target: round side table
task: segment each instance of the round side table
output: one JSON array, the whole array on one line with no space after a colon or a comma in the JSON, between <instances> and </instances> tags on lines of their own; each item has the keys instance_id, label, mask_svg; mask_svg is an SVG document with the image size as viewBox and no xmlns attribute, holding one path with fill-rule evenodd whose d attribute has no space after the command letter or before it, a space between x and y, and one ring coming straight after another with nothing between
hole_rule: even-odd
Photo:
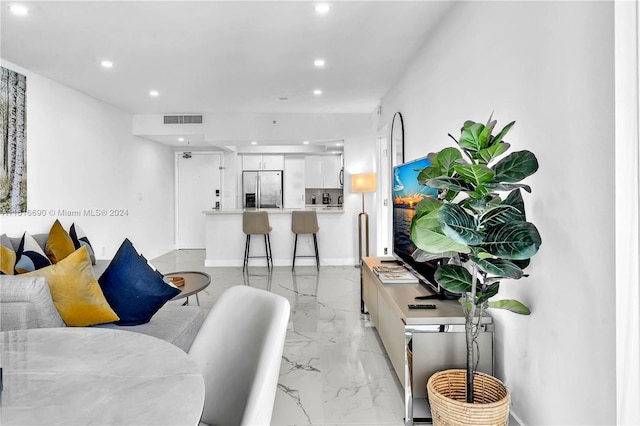
<instances>
[{"instance_id":1,"label":"round side table","mask_svg":"<svg viewBox=\"0 0 640 426\"><path fill-rule=\"evenodd\" d=\"M197 293L209 286L211 279L209 275L205 273L197 271L180 271L163 274L166 278L177 277L183 277L185 281L184 285L177 287L182 291L170 300L177 300L183 298L187 298L185 304L188 304L188 296L195 295L198 306L200 305L199 299Z\"/></svg>"}]
</instances>

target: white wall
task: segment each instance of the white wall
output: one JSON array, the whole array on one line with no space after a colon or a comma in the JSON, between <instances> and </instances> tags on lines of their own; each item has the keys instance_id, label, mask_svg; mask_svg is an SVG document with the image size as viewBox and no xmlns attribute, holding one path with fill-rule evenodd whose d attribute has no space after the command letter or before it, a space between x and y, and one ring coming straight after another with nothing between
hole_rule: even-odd
<instances>
[{"instance_id":1,"label":"white wall","mask_svg":"<svg viewBox=\"0 0 640 426\"><path fill-rule=\"evenodd\" d=\"M618 1L615 8L616 82L616 210L616 262L617 366L617 425L640 425L640 341L640 140L640 7L638 2Z\"/></svg>"},{"instance_id":2,"label":"white wall","mask_svg":"<svg viewBox=\"0 0 640 426\"><path fill-rule=\"evenodd\" d=\"M352 138L345 140L344 151L344 203L345 215L349 215L352 219L352 227L346 230L344 237L345 244L350 241L353 248L353 257L358 264L358 216L362 209L362 194L352 192L351 181L353 174L368 173L377 173L375 158L376 158L376 136L372 130L358 138ZM376 256L377 238L377 220L376 205L377 201L375 192L364 194L366 212L369 216L369 256ZM364 220L363 223L363 242L364 246L365 240ZM366 251L363 247L362 256L366 256Z\"/></svg>"},{"instance_id":3,"label":"white wall","mask_svg":"<svg viewBox=\"0 0 640 426\"><path fill-rule=\"evenodd\" d=\"M111 258L126 237L148 258L152 258L173 248L173 220L174 216L173 187L173 157L171 148L131 135L131 115L3 60L2 66L27 75L27 166L28 170L27 209L45 211L44 217L1 215L1 232L13 237L20 237L24 231L34 234L47 232L57 217L67 230L74 221L85 231L95 250L98 258ZM89 216L84 210L108 210L124 210L126 216ZM79 217L59 215L61 210L82 212Z\"/></svg>"},{"instance_id":4,"label":"white wall","mask_svg":"<svg viewBox=\"0 0 640 426\"><path fill-rule=\"evenodd\" d=\"M543 245L529 268L530 278L502 284L501 296L518 298L532 308L532 315L525 317L505 312L491 311L496 323L495 345L496 375L505 381L512 393L512 412L522 424L612 424L616 423L614 160L613 2L505 2L458 2L439 26L412 65L382 101L384 115L379 125L390 122L395 110L404 115L406 160L420 157L450 144L447 132L457 137L464 119L485 121L493 110L500 127L512 120L518 121L507 138L514 150L529 149L537 155L541 169L528 180L534 193L525 195L528 217L540 229Z\"/></svg>"}]
</instances>

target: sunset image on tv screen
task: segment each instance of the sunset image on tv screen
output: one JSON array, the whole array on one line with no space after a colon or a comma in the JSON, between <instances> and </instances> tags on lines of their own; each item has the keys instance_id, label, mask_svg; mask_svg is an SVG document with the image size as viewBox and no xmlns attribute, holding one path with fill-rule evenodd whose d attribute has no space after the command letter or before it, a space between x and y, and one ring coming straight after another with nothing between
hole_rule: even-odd
<instances>
[{"instance_id":1,"label":"sunset image on tv screen","mask_svg":"<svg viewBox=\"0 0 640 426\"><path fill-rule=\"evenodd\" d=\"M416 205L423 199L428 196L437 197L437 191L433 188L422 185L417 182L417 177L422 169L431 165L428 159L425 157L394 167L393 188L393 233L394 253L402 257L405 261L409 260L416 247L411 239L410 232L411 224L415 211Z\"/></svg>"},{"instance_id":2,"label":"sunset image on tv screen","mask_svg":"<svg viewBox=\"0 0 640 426\"><path fill-rule=\"evenodd\" d=\"M416 204L426 196L438 197L435 189L419 184L417 180L418 175L422 169L431 165L427 157L407 163L394 168L393 195L393 203L394 207L401 208L414 209Z\"/></svg>"}]
</instances>

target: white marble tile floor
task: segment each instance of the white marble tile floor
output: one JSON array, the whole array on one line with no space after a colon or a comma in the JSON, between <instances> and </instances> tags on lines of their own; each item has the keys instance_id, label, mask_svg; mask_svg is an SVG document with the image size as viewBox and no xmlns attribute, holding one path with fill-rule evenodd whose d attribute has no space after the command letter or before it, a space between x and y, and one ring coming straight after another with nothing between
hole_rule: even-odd
<instances>
[{"instance_id":1,"label":"white marble tile floor","mask_svg":"<svg viewBox=\"0 0 640 426\"><path fill-rule=\"evenodd\" d=\"M200 306L211 307L224 290L234 285L247 285L268 290L286 297L291 303L291 315L285 344L275 405L271 425L402 425L404 416L403 391L375 330L367 315L360 314L359 289L359 269L349 266L321 266L319 273L314 266L299 266L293 273L289 267L276 267L268 274L266 266L250 266L248 274L243 274L241 267L204 267L204 250L176 250L152 260L151 263L164 273L191 270L207 272L212 278L211 285L199 294ZM189 297L189 303L196 304L195 297Z\"/></svg>"}]
</instances>

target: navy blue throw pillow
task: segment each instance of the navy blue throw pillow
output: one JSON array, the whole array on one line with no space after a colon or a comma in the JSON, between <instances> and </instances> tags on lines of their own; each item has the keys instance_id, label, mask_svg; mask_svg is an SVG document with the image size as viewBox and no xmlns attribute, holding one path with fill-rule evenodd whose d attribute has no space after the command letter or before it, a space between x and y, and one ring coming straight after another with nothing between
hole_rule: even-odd
<instances>
[{"instance_id":1,"label":"navy blue throw pillow","mask_svg":"<svg viewBox=\"0 0 640 426\"><path fill-rule=\"evenodd\" d=\"M142 324L149 322L152 316L169 300L180 293L179 289L171 286L164 281L162 274L152 268L143 256L139 254L129 240L125 239L115 256L98 281L106 299L111 307L121 319L115 324L128 326Z\"/></svg>"}]
</instances>

